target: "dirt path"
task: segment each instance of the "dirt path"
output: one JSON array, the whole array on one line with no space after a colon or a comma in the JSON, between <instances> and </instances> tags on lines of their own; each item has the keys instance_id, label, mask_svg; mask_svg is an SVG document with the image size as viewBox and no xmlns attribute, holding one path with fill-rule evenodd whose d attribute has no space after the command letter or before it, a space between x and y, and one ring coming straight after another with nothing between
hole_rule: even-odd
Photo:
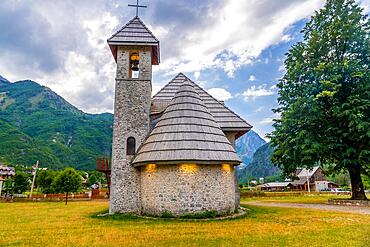
<instances>
[{"instance_id":1,"label":"dirt path","mask_svg":"<svg viewBox=\"0 0 370 247\"><path fill-rule=\"evenodd\" d=\"M353 213L363 214L370 215L370 208L366 207L348 206L333 205L321 204L313 204L293 203L265 202L259 201L255 201L253 202L241 202L241 205L265 206L268 207L278 207L299 208L304 208L321 210L332 211L344 212Z\"/></svg>"}]
</instances>

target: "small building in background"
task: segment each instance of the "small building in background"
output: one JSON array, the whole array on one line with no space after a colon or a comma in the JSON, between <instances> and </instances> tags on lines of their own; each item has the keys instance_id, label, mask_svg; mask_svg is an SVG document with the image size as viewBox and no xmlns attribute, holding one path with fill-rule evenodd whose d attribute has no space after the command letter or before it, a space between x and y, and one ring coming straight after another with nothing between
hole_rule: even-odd
<instances>
[{"instance_id":1,"label":"small building in background","mask_svg":"<svg viewBox=\"0 0 370 247\"><path fill-rule=\"evenodd\" d=\"M1 195L3 184L5 180L5 179L13 177L15 174L15 168L11 167L8 167L4 165L4 164L0 162L0 195Z\"/></svg>"},{"instance_id":2,"label":"small building in background","mask_svg":"<svg viewBox=\"0 0 370 247\"><path fill-rule=\"evenodd\" d=\"M292 186L291 182L270 182L272 183L267 183L260 186L260 189L263 191L272 191L270 192L279 191L286 191L291 190L293 186Z\"/></svg>"},{"instance_id":3,"label":"small building in background","mask_svg":"<svg viewBox=\"0 0 370 247\"><path fill-rule=\"evenodd\" d=\"M268 191L286 191L290 190L303 191L308 191L308 187L309 185L310 191L314 191L318 192L323 191L327 191L333 188L339 188L338 184L327 180L326 176L325 176L321 167L317 166L309 170L304 168L297 168L296 175L297 179L290 181L288 179L284 182L279 182L267 183L260 186L261 190Z\"/></svg>"},{"instance_id":4,"label":"small building in background","mask_svg":"<svg viewBox=\"0 0 370 247\"><path fill-rule=\"evenodd\" d=\"M318 166L316 166L309 170L305 168L298 168L296 172L296 177L297 175L298 179L292 182L293 190L308 190L308 186L310 187L310 191L315 191L317 192L329 190L329 189L338 187L338 185L332 182L328 181L326 177L323 172L322 168Z\"/></svg>"},{"instance_id":5,"label":"small building in background","mask_svg":"<svg viewBox=\"0 0 370 247\"><path fill-rule=\"evenodd\" d=\"M0 163L0 177L2 177L4 179L12 177L15 175L15 168L6 166L2 163Z\"/></svg>"}]
</instances>

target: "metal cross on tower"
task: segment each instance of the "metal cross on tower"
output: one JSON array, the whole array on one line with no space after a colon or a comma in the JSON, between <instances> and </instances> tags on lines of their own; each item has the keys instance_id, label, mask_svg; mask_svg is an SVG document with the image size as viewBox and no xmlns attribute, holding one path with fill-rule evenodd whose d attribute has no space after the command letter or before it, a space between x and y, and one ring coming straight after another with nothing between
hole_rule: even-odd
<instances>
[{"instance_id":1,"label":"metal cross on tower","mask_svg":"<svg viewBox=\"0 0 370 247\"><path fill-rule=\"evenodd\" d=\"M147 6L143 5L139 5L139 0L136 0L137 4L136 2L136 5L130 4L127 5L130 7L135 7L136 9L136 16L138 16L139 12L139 8L147 8Z\"/></svg>"}]
</instances>

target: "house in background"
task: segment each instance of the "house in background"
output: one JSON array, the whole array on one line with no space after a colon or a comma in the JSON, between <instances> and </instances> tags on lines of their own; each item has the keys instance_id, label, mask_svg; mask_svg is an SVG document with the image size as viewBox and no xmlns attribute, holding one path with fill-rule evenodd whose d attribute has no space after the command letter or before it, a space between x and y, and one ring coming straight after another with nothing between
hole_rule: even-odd
<instances>
[{"instance_id":1,"label":"house in background","mask_svg":"<svg viewBox=\"0 0 370 247\"><path fill-rule=\"evenodd\" d=\"M286 191L291 190L293 186L292 186L291 182L270 182L272 183L267 183L260 186L258 187L263 191L269 191L273 192L282 191Z\"/></svg>"},{"instance_id":2,"label":"house in background","mask_svg":"<svg viewBox=\"0 0 370 247\"><path fill-rule=\"evenodd\" d=\"M308 191L308 185L311 191L315 191L317 192L329 190L333 188L337 188L338 184L328 181L322 170L318 165L310 170L303 168L297 168L296 173L297 179L290 181L288 180L284 182L276 182L263 184L261 187L261 190L268 191L285 191L289 190Z\"/></svg>"},{"instance_id":3,"label":"house in background","mask_svg":"<svg viewBox=\"0 0 370 247\"><path fill-rule=\"evenodd\" d=\"M3 164L3 163L0 163L0 195L1 195L3 183L3 181L7 178L13 177L15 174L15 169L12 167L8 167Z\"/></svg>"},{"instance_id":4,"label":"house in background","mask_svg":"<svg viewBox=\"0 0 370 247\"><path fill-rule=\"evenodd\" d=\"M15 168L11 167L8 167L6 166L2 163L0 163L0 177L4 178L2 179L13 177L15 174Z\"/></svg>"},{"instance_id":5,"label":"house in background","mask_svg":"<svg viewBox=\"0 0 370 247\"><path fill-rule=\"evenodd\" d=\"M296 173L296 177L297 175L298 179L291 182L293 191L294 190L308 190L308 186L310 187L310 191L314 191L318 192L328 190L332 188L336 188L339 186L338 185L332 182L328 181L326 177L323 172L322 168L318 166L317 166L309 170L305 168L297 168Z\"/></svg>"}]
</instances>

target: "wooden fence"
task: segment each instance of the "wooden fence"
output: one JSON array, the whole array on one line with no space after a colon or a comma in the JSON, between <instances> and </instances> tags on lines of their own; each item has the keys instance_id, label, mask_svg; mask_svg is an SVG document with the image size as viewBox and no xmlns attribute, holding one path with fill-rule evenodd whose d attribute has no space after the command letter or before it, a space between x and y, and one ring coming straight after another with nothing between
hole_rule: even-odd
<instances>
[{"instance_id":1,"label":"wooden fence","mask_svg":"<svg viewBox=\"0 0 370 247\"><path fill-rule=\"evenodd\" d=\"M61 201L65 200L65 193L59 193L57 194L33 194L31 198L25 195L14 195L11 197L4 198L0 200L11 201ZM109 199L109 193L108 189L94 189L88 192L72 193L68 193L68 200L73 201L91 200L98 199Z\"/></svg>"}]
</instances>

